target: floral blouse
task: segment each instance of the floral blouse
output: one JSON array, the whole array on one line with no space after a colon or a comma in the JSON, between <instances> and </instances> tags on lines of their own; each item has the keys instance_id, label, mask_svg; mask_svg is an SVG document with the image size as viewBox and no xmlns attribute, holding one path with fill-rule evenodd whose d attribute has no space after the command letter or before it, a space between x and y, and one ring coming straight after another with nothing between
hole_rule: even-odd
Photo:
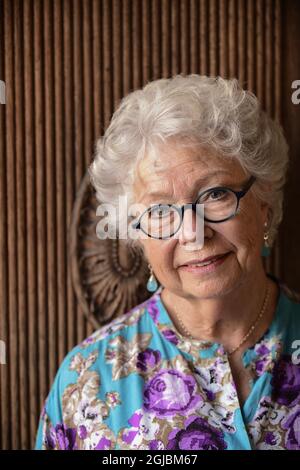
<instances>
[{"instance_id":1,"label":"floral blouse","mask_svg":"<svg viewBox=\"0 0 300 470\"><path fill-rule=\"evenodd\" d=\"M244 352L242 358L244 365L251 373L251 391L242 407L239 402L227 355L221 344L198 340L187 339L177 331L161 299L162 286L147 300L98 330L71 351L62 362L41 413L36 440L35 449L94 450L132 449L161 450L207 450L300 449L300 301L278 280L280 287L280 292L274 317L269 328L255 345Z\"/></svg>"}]
</instances>

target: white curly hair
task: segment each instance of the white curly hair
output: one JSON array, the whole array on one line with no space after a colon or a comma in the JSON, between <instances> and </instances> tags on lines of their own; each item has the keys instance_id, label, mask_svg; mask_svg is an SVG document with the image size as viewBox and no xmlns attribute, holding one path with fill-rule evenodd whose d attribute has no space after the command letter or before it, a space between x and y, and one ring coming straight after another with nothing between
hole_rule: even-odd
<instances>
[{"instance_id":1,"label":"white curly hair","mask_svg":"<svg viewBox=\"0 0 300 470\"><path fill-rule=\"evenodd\" d=\"M108 203L117 207L120 196L127 196L129 204L134 204L133 185L137 163L150 151L155 151L158 143L166 143L169 138L181 138L182 145L195 143L215 149L221 156L236 158L246 172L256 176L257 181L252 190L258 198L268 204L271 210L272 218L269 230L269 240L271 247L275 239L279 225L282 219L283 191L288 163L288 146L280 124L268 116L261 108L259 101L252 92L242 89L237 79L225 79L221 77L212 77L194 74L186 75L180 74L168 79L164 78L149 82L142 89L131 92L121 100L104 135L97 140L92 162L88 170L92 184L96 191L97 200L101 203ZM119 216L111 214L108 222L113 225L118 234ZM127 243L135 244L135 240L128 238Z\"/></svg>"}]
</instances>

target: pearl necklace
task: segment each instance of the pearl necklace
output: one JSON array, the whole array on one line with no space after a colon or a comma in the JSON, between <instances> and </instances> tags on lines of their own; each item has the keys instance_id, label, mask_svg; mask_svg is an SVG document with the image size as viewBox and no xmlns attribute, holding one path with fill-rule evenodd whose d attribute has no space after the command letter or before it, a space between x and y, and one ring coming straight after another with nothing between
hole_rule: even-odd
<instances>
[{"instance_id":1,"label":"pearl necklace","mask_svg":"<svg viewBox=\"0 0 300 470\"><path fill-rule=\"evenodd\" d=\"M269 285L268 285L266 289L266 292L262 308L254 323L252 324L247 333L242 339L239 344L228 352L228 356L232 355L232 354L242 346L251 334L252 334L263 315L266 309L267 304L269 297L270 292ZM186 335L191 339L197 341L186 328L178 314L176 310L175 311L175 312L177 319Z\"/></svg>"}]
</instances>

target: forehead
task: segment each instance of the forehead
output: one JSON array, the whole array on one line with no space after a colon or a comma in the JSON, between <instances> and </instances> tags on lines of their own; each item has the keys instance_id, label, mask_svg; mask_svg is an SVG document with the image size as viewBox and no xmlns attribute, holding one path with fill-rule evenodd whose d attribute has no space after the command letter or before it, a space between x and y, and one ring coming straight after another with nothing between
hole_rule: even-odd
<instances>
[{"instance_id":1,"label":"forehead","mask_svg":"<svg viewBox=\"0 0 300 470\"><path fill-rule=\"evenodd\" d=\"M245 172L236 158L231 158L218 155L214 150L196 146L183 147L177 144L171 143L171 144L160 146L155 154L150 153L146 154L143 160L138 164L134 185L134 191L137 198L141 199L154 193L168 194L175 197L185 194L189 197L195 183L204 184L212 182L218 184L222 180L227 181L233 185L235 181L239 182L245 178Z\"/></svg>"}]
</instances>

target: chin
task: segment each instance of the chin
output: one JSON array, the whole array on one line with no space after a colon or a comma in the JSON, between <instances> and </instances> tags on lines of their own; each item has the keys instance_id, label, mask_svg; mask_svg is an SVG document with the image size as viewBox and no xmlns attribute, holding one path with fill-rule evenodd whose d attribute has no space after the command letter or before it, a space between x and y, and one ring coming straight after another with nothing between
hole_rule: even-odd
<instances>
[{"instance_id":1,"label":"chin","mask_svg":"<svg viewBox=\"0 0 300 470\"><path fill-rule=\"evenodd\" d=\"M239 283L239 276L232 271L223 275L215 276L208 276L204 279L190 278L189 280L185 279L182 279L182 286L184 291L194 296L201 298L211 298L216 297L223 296L228 294L235 289Z\"/></svg>"}]
</instances>

